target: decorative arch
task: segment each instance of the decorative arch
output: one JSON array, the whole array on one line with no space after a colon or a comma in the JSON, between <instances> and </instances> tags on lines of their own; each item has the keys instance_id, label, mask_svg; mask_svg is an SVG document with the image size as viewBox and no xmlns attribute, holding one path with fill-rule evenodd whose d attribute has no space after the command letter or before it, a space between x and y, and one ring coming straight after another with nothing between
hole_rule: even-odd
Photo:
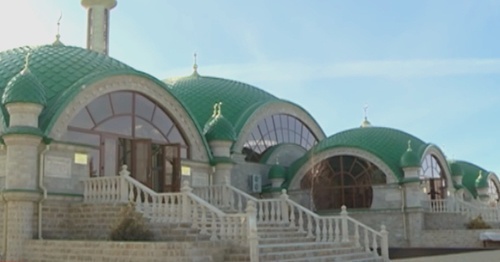
<instances>
[{"instance_id":1,"label":"decorative arch","mask_svg":"<svg viewBox=\"0 0 500 262\"><path fill-rule=\"evenodd\" d=\"M289 185L289 190L298 189L301 187L301 182L308 172L314 168L317 164L327 159L338 156L351 156L360 158L364 159L374 165L378 169L385 174L385 178L386 184L390 184L399 182L397 178L388 165L383 162L380 158L373 154L360 149L343 147L342 147L322 152L316 155L310 160L305 163L302 167L298 169Z\"/></svg>"},{"instance_id":2,"label":"decorative arch","mask_svg":"<svg viewBox=\"0 0 500 262\"><path fill-rule=\"evenodd\" d=\"M144 77L131 75L120 75L118 76L113 76L100 80L89 85L83 85L80 92L64 107L64 110L55 121L51 129L47 131L50 137L56 140L60 140L65 133L70 122L77 114L95 99L106 94L119 91L129 91L139 93L149 98L155 103L162 106L164 109L180 127L180 131L186 139L186 142L189 146L189 154L191 159L201 161L208 161L209 158L206 146L196 126L191 117L176 98L153 81Z\"/></svg>"},{"instance_id":3,"label":"decorative arch","mask_svg":"<svg viewBox=\"0 0 500 262\"><path fill-rule=\"evenodd\" d=\"M448 191L453 189L453 181L451 177L451 172L444 155L438 147L434 145L429 145L424 151L421 161L421 169L420 178L422 181L424 188L424 193L427 193L430 199L445 199L452 193Z\"/></svg>"},{"instance_id":4,"label":"decorative arch","mask_svg":"<svg viewBox=\"0 0 500 262\"><path fill-rule=\"evenodd\" d=\"M248 119L243 126L236 142L233 146L233 152L239 152L246 153L248 160L255 162L259 161L258 156L262 154L267 149L277 144L284 143L292 143L297 144L308 150L320 140L325 138L325 135L314 119L303 109L291 103L282 101L273 101L259 107ZM255 155L255 159L247 156L250 154Z\"/></svg>"},{"instance_id":5,"label":"decorative arch","mask_svg":"<svg viewBox=\"0 0 500 262\"><path fill-rule=\"evenodd\" d=\"M500 182L498 178L495 173L490 173L488 177L488 186L489 184L488 194L490 197L490 205L492 205L497 206L500 201Z\"/></svg>"}]
</instances>

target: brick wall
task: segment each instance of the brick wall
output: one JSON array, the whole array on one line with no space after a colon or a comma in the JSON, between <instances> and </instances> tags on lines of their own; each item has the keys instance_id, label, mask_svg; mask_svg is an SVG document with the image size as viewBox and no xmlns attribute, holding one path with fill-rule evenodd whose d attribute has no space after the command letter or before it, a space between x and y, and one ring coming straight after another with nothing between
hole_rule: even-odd
<instances>
[{"instance_id":1,"label":"brick wall","mask_svg":"<svg viewBox=\"0 0 500 262\"><path fill-rule=\"evenodd\" d=\"M47 261L56 262L79 261L172 261L222 261L225 253L228 249L228 243L222 242L206 242L200 243L178 242L123 242L101 241L51 240L27 240L25 244L23 261L28 262L38 262Z\"/></svg>"}]
</instances>

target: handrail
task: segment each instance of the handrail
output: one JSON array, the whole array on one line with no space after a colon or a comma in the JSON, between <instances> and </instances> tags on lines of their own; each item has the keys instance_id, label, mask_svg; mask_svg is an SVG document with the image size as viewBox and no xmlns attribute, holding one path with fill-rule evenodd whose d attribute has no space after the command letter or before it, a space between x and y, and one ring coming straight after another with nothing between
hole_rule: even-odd
<instances>
[{"instance_id":1,"label":"handrail","mask_svg":"<svg viewBox=\"0 0 500 262\"><path fill-rule=\"evenodd\" d=\"M464 201L459 199L449 198L451 199L446 199L426 200L422 201L422 205L428 212L435 213L459 213L464 215L471 219L480 216L482 217L484 221L493 222L500 222L500 210L496 208L487 206L476 205Z\"/></svg>"},{"instance_id":2,"label":"handrail","mask_svg":"<svg viewBox=\"0 0 500 262\"><path fill-rule=\"evenodd\" d=\"M245 213L233 214L227 214L198 196L192 193L192 189L187 181L183 184L182 193L157 193L128 175L130 174L124 166L119 176L92 178L83 180L84 184L84 198L85 202L109 203L124 202L122 203L131 202L135 204L136 210L154 222L190 223L193 228L199 229L201 234L211 235L211 240L228 240L243 244L249 242L248 232L250 232L249 224L250 214Z\"/></svg>"}]
</instances>

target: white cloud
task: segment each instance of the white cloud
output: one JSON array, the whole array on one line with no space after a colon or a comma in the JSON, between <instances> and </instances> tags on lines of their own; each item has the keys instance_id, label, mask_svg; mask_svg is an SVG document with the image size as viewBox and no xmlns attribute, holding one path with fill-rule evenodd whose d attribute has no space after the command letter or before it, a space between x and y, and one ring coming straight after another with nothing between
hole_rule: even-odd
<instances>
[{"instance_id":1,"label":"white cloud","mask_svg":"<svg viewBox=\"0 0 500 262\"><path fill-rule=\"evenodd\" d=\"M245 81L268 81L273 82L280 81L306 81L316 79L341 78L348 77L372 77L395 78L430 77L439 76L466 75L491 74L500 74L500 59L422 59L418 60L384 60L362 61L343 62L319 65L315 64L311 65L292 62L249 63L245 64L226 64L205 66L201 65L199 70L201 74L218 76ZM167 72L166 77L181 75L186 75L186 69L178 69Z\"/></svg>"}]
</instances>

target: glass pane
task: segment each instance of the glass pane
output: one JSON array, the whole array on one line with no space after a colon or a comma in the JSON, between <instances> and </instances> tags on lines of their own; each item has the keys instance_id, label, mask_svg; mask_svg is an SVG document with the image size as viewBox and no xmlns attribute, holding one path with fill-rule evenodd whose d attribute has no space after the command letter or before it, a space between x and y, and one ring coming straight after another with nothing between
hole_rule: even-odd
<instances>
[{"instance_id":1,"label":"glass pane","mask_svg":"<svg viewBox=\"0 0 500 262\"><path fill-rule=\"evenodd\" d=\"M108 95L104 95L96 99L87 106L92 117L97 124L98 124L103 120L106 118L110 117L112 114L110 103Z\"/></svg>"},{"instance_id":2,"label":"glass pane","mask_svg":"<svg viewBox=\"0 0 500 262\"><path fill-rule=\"evenodd\" d=\"M110 119L98 126L95 130L100 131L108 132L116 134L119 134L127 136L132 136L132 118L129 116L120 116L122 117L117 117Z\"/></svg>"},{"instance_id":3,"label":"glass pane","mask_svg":"<svg viewBox=\"0 0 500 262\"><path fill-rule=\"evenodd\" d=\"M135 96L135 114L142 117L147 120L151 121L153 113L155 106L150 100L141 95L137 94Z\"/></svg>"},{"instance_id":4,"label":"glass pane","mask_svg":"<svg viewBox=\"0 0 500 262\"><path fill-rule=\"evenodd\" d=\"M131 114L132 112L132 93L128 92L116 92L111 94L112 106L113 106L114 114Z\"/></svg>"},{"instance_id":5,"label":"glass pane","mask_svg":"<svg viewBox=\"0 0 500 262\"><path fill-rule=\"evenodd\" d=\"M95 126L91 118L86 109L87 108L83 108L72 120L70 125L69 126L87 129L90 129Z\"/></svg>"},{"instance_id":6,"label":"glass pane","mask_svg":"<svg viewBox=\"0 0 500 262\"><path fill-rule=\"evenodd\" d=\"M168 141L171 143L181 143L179 144L184 145L186 144L180 133L177 128L174 127L171 131L169 135L168 136Z\"/></svg>"},{"instance_id":7,"label":"glass pane","mask_svg":"<svg viewBox=\"0 0 500 262\"><path fill-rule=\"evenodd\" d=\"M155 111L153 118L153 124L159 128L162 133L166 135L173 125L173 123L171 119L159 108L158 107Z\"/></svg>"},{"instance_id":8,"label":"glass pane","mask_svg":"<svg viewBox=\"0 0 500 262\"><path fill-rule=\"evenodd\" d=\"M136 117L135 118L135 137L146 138L151 139L154 141L159 141L166 142L166 140L164 136L160 133L161 132L149 123L140 118Z\"/></svg>"},{"instance_id":9,"label":"glass pane","mask_svg":"<svg viewBox=\"0 0 500 262\"><path fill-rule=\"evenodd\" d=\"M96 134L91 134L73 131L67 131L65 135L63 136L62 140L64 141L93 146L99 146L100 144L100 136Z\"/></svg>"}]
</instances>

